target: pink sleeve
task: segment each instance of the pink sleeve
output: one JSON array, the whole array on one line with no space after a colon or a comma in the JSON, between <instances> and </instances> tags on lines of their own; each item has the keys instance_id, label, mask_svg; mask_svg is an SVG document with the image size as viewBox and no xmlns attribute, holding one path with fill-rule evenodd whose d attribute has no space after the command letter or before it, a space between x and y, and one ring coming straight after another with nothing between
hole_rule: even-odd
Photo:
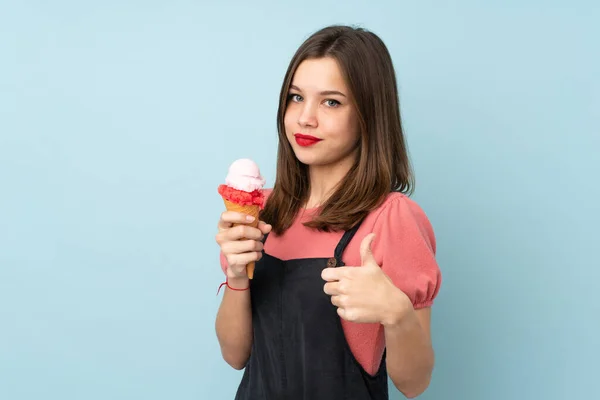
<instances>
[{"instance_id":1,"label":"pink sleeve","mask_svg":"<svg viewBox=\"0 0 600 400\"><path fill-rule=\"evenodd\" d=\"M375 238L373 245L373 251L375 256L381 264L383 271L387 274L397 287L403 291L411 300L415 309L431 306L440 289L441 279L441 272L435 259L436 245L433 228L423 210L412 200L403 195L392 199L379 216L374 228Z\"/></svg>"}]
</instances>

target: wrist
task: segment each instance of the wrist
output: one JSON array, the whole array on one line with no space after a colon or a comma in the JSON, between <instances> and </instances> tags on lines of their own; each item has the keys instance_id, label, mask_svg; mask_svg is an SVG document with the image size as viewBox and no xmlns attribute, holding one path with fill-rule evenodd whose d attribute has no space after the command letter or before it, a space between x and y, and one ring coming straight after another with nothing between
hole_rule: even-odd
<instances>
[{"instance_id":1,"label":"wrist","mask_svg":"<svg viewBox=\"0 0 600 400\"><path fill-rule=\"evenodd\" d=\"M227 286L235 290L243 290L248 289L249 285L249 279L247 276L237 277L232 277L228 276L227 281Z\"/></svg>"},{"instance_id":2,"label":"wrist","mask_svg":"<svg viewBox=\"0 0 600 400\"><path fill-rule=\"evenodd\" d=\"M388 302L388 307L386 307L380 322L386 328L390 328L399 326L409 319L411 313L414 313L414 309L410 300L401 290L395 287L394 294L387 298L392 300Z\"/></svg>"}]
</instances>

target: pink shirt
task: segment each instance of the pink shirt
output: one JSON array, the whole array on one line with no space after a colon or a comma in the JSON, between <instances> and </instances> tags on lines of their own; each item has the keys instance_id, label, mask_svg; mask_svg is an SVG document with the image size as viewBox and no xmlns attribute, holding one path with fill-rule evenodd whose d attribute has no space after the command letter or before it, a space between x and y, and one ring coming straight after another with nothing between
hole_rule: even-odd
<instances>
[{"instance_id":1,"label":"pink shirt","mask_svg":"<svg viewBox=\"0 0 600 400\"><path fill-rule=\"evenodd\" d=\"M398 288L408 295L416 309L431 306L439 291L441 280L441 273L435 258L436 243L433 229L426 215L416 202L401 193L390 193L383 204L367 216L346 249L342 257L343 262L349 266L361 264L360 243L367 234L374 232L376 236L372 246L373 254L378 263ZM282 260L301 258L311 258L332 257L335 248L344 232L320 232L306 227L301 223L306 221L315 210L305 210L282 236L270 234L265 245L265 252ZM364 324L348 322L342 319L342 324L348 344L356 359L369 374L377 373L385 347L383 327L379 324ZM221 254L221 267L226 271L226 260ZM267 195L271 192L265 191Z\"/></svg>"}]
</instances>

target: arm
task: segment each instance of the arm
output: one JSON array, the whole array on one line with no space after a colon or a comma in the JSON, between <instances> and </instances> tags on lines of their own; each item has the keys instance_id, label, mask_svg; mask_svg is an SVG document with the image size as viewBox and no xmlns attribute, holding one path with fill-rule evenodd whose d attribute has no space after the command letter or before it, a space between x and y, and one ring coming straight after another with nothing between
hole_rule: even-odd
<instances>
[{"instance_id":1,"label":"arm","mask_svg":"<svg viewBox=\"0 0 600 400\"><path fill-rule=\"evenodd\" d=\"M387 350L386 355L386 364L389 375L396 388L408 398L413 398L423 393L429 385L434 365L434 353L431 342L430 329L430 319L431 311L430 307L416 310L411 305L404 307L406 311L399 310L392 314L387 321L383 323Z\"/></svg>"},{"instance_id":2,"label":"arm","mask_svg":"<svg viewBox=\"0 0 600 400\"><path fill-rule=\"evenodd\" d=\"M326 283L323 291L332 296L331 302L338 307L338 314L346 320L361 323L380 323L383 327L387 352L386 365L390 377L396 388L409 398L420 395L428 387L434 365L434 353L432 348L430 330L430 308L440 288L441 274L435 258L435 240L431 226L423 213L402 197L398 197L396 201L390 202L389 207L374 228L379 238L370 251L374 235L370 234L363 239L360 249L361 267L341 267L324 269L322 276Z\"/></svg>"},{"instance_id":3,"label":"arm","mask_svg":"<svg viewBox=\"0 0 600 400\"><path fill-rule=\"evenodd\" d=\"M390 203L389 213L379 221L381 225L380 243L376 244L383 270L394 285L388 287L388 303L391 308L383 319L384 333L387 351L387 359L386 364L390 377L397 389L409 398L417 396L426 390L430 382L435 360L430 331L431 306L440 289L441 273L435 258L436 242L433 227L422 209L414 202L405 197L400 197L394 202ZM391 248L395 251L385 251Z\"/></svg>"},{"instance_id":4,"label":"arm","mask_svg":"<svg viewBox=\"0 0 600 400\"><path fill-rule=\"evenodd\" d=\"M260 221L257 228L242 224L249 222L243 214L228 211L222 214L216 239L221 248L221 265L227 277L228 285L235 289L247 289L249 285L249 279L246 272L246 265L252 261L258 261L262 256L262 236L271 231L271 226ZM225 293L217 314L215 324L216 332L223 358L229 365L238 370L244 368L250 356L253 336L250 290L235 290L225 287Z\"/></svg>"},{"instance_id":5,"label":"arm","mask_svg":"<svg viewBox=\"0 0 600 400\"><path fill-rule=\"evenodd\" d=\"M369 234L361 244L362 265L358 267L347 267L327 268L322 271L322 278L327 282L324 287L325 293L332 296L331 301L338 309L338 314L348 321L362 323L379 323L383 326L387 351L386 365L388 373L394 384L406 397L413 398L423 393L428 386L433 368L434 358L430 337L430 308L425 308L415 311L413 303L405 293L394 285L393 281L384 273L373 256L370 247L374 234Z\"/></svg>"},{"instance_id":6,"label":"arm","mask_svg":"<svg viewBox=\"0 0 600 400\"><path fill-rule=\"evenodd\" d=\"M244 368L250 356L252 341L252 318L250 304L250 295L249 290L240 291L232 290L225 286L225 293L217 314L216 323L216 331L223 358L229 365L238 370ZM247 288L249 284L248 278L229 278L229 285L237 289Z\"/></svg>"}]
</instances>

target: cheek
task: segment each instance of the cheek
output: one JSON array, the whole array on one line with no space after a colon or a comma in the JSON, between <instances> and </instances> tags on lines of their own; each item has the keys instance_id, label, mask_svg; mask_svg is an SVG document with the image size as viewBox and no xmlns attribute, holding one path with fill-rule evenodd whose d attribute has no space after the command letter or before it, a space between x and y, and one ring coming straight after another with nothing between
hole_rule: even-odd
<instances>
[{"instance_id":1,"label":"cheek","mask_svg":"<svg viewBox=\"0 0 600 400\"><path fill-rule=\"evenodd\" d=\"M353 142L357 140L359 135L358 132L358 128L357 123L350 117L352 116L340 116L337 118L333 118L327 119L327 130L331 136L335 137L337 140L345 142Z\"/></svg>"},{"instance_id":2,"label":"cheek","mask_svg":"<svg viewBox=\"0 0 600 400\"><path fill-rule=\"evenodd\" d=\"M286 133L288 133L294 129L295 123L296 119L295 119L293 110L289 108L288 108L285 113L283 122L285 127Z\"/></svg>"},{"instance_id":3,"label":"cheek","mask_svg":"<svg viewBox=\"0 0 600 400\"><path fill-rule=\"evenodd\" d=\"M354 143L359 140L360 136L358 119L356 116L356 114L352 113L348 118L346 127L348 140Z\"/></svg>"}]
</instances>

